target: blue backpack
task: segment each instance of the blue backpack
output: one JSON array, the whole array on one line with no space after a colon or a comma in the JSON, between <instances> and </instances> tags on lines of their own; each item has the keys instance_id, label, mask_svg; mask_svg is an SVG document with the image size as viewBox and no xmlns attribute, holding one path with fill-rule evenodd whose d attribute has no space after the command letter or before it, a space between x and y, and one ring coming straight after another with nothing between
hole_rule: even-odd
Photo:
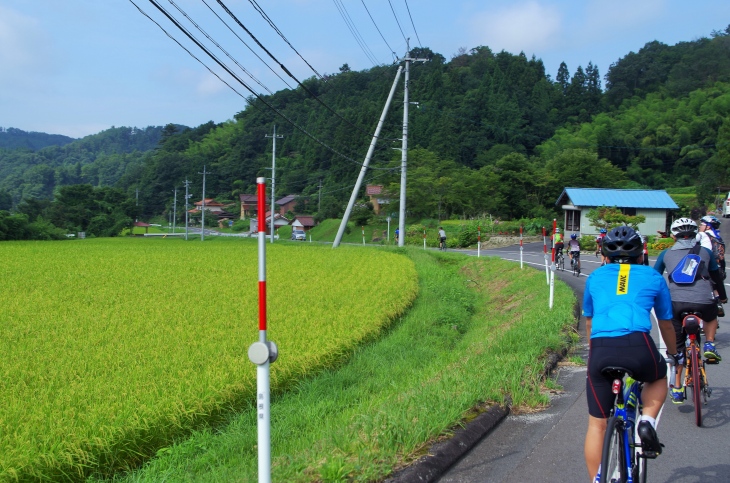
<instances>
[{"instance_id":1,"label":"blue backpack","mask_svg":"<svg viewBox=\"0 0 730 483\"><path fill-rule=\"evenodd\" d=\"M670 280L677 284L691 284L695 282L698 273L703 266L703 262L699 254L701 246L698 242L690 251L688 254L683 257L669 276Z\"/></svg>"}]
</instances>

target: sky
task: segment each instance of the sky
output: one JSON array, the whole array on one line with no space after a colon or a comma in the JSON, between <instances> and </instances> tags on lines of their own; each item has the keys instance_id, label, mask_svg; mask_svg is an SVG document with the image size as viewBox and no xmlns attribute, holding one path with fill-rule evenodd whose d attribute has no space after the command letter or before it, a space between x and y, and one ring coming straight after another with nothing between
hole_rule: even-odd
<instances>
[{"instance_id":1,"label":"sky","mask_svg":"<svg viewBox=\"0 0 730 483\"><path fill-rule=\"evenodd\" d=\"M214 0L155 0L254 92L263 94L297 86L281 65L300 81L315 76L336 73L345 62L354 71L394 62L406 54L408 38L411 47L425 46L449 60L461 50L481 46L542 59L547 71L554 79L560 63L565 61L571 74L592 61L603 78L611 64L654 39L669 45L708 36L730 26L730 0L479 0L221 0L253 38ZM149 0L0 0L0 126L80 138L114 127L146 127L175 123L194 127L207 122L223 123L245 108L251 92L200 50ZM281 34L280 36L253 6L258 5ZM168 33L186 47L205 67L169 37ZM155 20L168 34L140 11Z\"/></svg>"}]
</instances>

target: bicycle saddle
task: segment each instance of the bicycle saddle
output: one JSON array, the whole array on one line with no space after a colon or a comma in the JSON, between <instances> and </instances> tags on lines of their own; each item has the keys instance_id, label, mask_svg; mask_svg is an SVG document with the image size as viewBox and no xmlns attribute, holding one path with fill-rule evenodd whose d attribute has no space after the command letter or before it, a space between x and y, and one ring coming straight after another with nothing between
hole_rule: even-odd
<instances>
[{"instance_id":1,"label":"bicycle saddle","mask_svg":"<svg viewBox=\"0 0 730 483\"><path fill-rule=\"evenodd\" d=\"M682 324L685 332L689 334L697 335L700 331L702 319L697 314L693 313L688 313L683 316Z\"/></svg>"},{"instance_id":2,"label":"bicycle saddle","mask_svg":"<svg viewBox=\"0 0 730 483\"><path fill-rule=\"evenodd\" d=\"M628 369L624 367L618 366L608 366L601 369L601 374L605 377L613 379L621 379L625 373L627 375L632 378L633 376L632 372Z\"/></svg>"}]
</instances>

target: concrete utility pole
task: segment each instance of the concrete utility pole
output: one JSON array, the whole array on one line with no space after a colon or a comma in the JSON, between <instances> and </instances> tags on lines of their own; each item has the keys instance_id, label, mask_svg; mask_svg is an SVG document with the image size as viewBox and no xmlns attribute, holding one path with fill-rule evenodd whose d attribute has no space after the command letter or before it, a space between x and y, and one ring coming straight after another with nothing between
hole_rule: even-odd
<instances>
[{"instance_id":1,"label":"concrete utility pole","mask_svg":"<svg viewBox=\"0 0 730 483\"><path fill-rule=\"evenodd\" d=\"M408 126L409 100L409 67L411 62L416 61L420 61L424 62L428 59L419 59L410 57L409 39L407 39L407 51L406 56L403 60L405 64L404 99L403 122L402 148L401 175L400 197L399 214L399 228L398 247L404 246L405 237L406 199L407 158L408 140Z\"/></svg>"},{"instance_id":2,"label":"concrete utility pole","mask_svg":"<svg viewBox=\"0 0 730 483\"><path fill-rule=\"evenodd\" d=\"M189 182L186 178L184 185L185 183L185 188L186 192L185 197L185 239L187 242L188 238L188 201L191 196L193 196L188 193L189 183Z\"/></svg>"},{"instance_id":3,"label":"concrete utility pole","mask_svg":"<svg viewBox=\"0 0 730 483\"><path fill-rule=\"evenodd\" d=\"M333 248L338 247L340 243L348 221L351 212L355 202L365 174L374 151L377 141L380 132L388 111L403 68L402 66L399 66L387 100L378 123L359 175L355 186L352 193L335 239L333 243Z\"/></svg>"},{"instance_id":4,"label":"concrete utility pole","mask_svg":"<svg viewBox=\"0 0 730 483\"><path fill-rule=\"evenodd\" d=\"M211 173L206 171L206 167L204 164L204 169L202 173L200 172L197 173L203 175L202 198L202 206L201 211L202 215L201 226L202 227L201 234L201 241L204 241L205 221L204 223L205 207L205 195L206 175Z\"/></svg>"},{"instance_id":5,"label":"concrete utility pole","mask_svg":"<svg viewBox=\"0 0 730 483\"><path fill-rule=\"evenodd\" d=\"M274 124L273 131L273 135L265 135L266 138L272 138L273 142L272 152L271 185L271 218L270 243L274 243L274 222L275 200L275 162L276 142L276 138L281 139L285 136L281 135L276 135L276 128ZM258 218L261 218L260 214Z\"/></svg>"}]
</instances>

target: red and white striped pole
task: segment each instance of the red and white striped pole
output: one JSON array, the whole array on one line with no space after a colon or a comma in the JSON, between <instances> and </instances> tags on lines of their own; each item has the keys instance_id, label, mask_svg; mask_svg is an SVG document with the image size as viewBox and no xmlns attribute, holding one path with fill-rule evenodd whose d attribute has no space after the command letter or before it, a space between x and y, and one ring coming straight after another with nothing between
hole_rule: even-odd
<instances>
[{"instance_id":1,"label":"red and white striped pole","mask_svg":"<svg viewBox=\"0 0 730 483\"><path fill-rule=\"evenodd\" d=\"M544 246L544 256L545 266L546 280L546 284L549 285L549 266L547 252L547 241L546 228L542 227Z\"/></svg>"},{"instance_id":2,"label":"red and white striped pole","mask_svg":"<svg viewBox=\"0 0 730 483\"><path fill-rule=\"evenodd\" d=\"M554 288L555 268L556 270L555 261L556 252L555 243L555 238L556 234L557 222L555 218L553 221L552 248L552 258L550 278L550 287L549 304L549 308L552 309L554 300Z\"/></svg>"},{"instance_id":3,"label":"red and white striped pole","mask_svg":"<svg viewBox=\"0 0 730 483\"><path fill-rule=\"evenodd\" d=\"M478 259L480 256L481 238L481 229L479 225L478 228L478 240L477 249L477 253Z\"/></svg>"},{"instance_id":4,"label":"red and white striped pole","mask_svg":"<svg viewBox=\"0 0 730 483\"><path fill-rule=\"evenodd\" d=\"M520 226L520 268L523 269L523 228L524 227Z\"/></svg>"},{"instance_id":5,"label":"red and white striped pole","mask_svg":"<svg viewBox=\"0 0 730 483\"><path fill-rule=\"evenodd\" d=\"M265 224L261 219L266 211L265 178L259 176L257 180L258 190L257 194L258 202L258 257L259 325L259 340L250 346L248 352L249 359L257 366L257 402L258 456L258 483L271 483L270 401L270 364L278 358L278 350L276 344L272 341L268 341L266 335L267 329L266 284L266 239Z\"/></svg>"}]
</instances>

